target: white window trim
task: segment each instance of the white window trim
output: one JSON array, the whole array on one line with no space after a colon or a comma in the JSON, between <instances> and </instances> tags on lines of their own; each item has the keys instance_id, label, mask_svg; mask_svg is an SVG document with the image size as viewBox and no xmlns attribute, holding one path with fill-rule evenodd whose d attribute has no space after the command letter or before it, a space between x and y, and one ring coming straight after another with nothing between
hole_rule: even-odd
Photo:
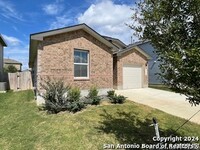
<instances>
[{"instance_id":1,"label":"white window trim","mask_svg":"<svg viewBox=\"0 0 200 150\"><path fill-rule=\"evenodd\" d=\"M74 53L75 51L86 52L87 52L88 58L88 62L86 63L74 63L74 65L83 65L87 66L87 77L75 77L75 72L74 75L74 79L80 80L78 79L82 80L80 79L89 79L89 59L90 61L89 55L89 51L86 50L74 49ZM75 66L74 69L75 71Z\"/></svg>"}]
</instances>

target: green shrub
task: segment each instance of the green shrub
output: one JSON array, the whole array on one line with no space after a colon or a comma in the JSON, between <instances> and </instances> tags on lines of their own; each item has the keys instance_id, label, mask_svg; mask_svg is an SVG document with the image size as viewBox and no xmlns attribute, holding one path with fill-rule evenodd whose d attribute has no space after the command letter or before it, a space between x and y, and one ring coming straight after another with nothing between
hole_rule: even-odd
<instances>
[{"instance_id":1,"label":"green shrub","mask_svg":"<svg viewBox=\"0 0 200 150\"><path fill-rule=\"evenodd\" d=\"M98 96L98 91L96 87L94 86L92 86L89 91L88 96L89 98L93 98Z\"/></svg>"},{"instance_id":2,"label":"green shrub","mask_svg":"<svg viewBox=\"0 0 200 150\"><path fill-rule=\"evenodd\" d=\"M115 93L115 95L109 98L111 102L112 103L116 104L117 103L121 104L124 103L124 102L126 99L127 98L121 95L116 95Z\"/></svg>"},{"instance_id":3,"label":"green shrub","mask_svg":"<svg viewBox=\"0 0 200 150\"><path fill-rule=\"evenodd\" d=\"M43 94L38 94L43 97L45 101L45 103L43 107L43 109L48 111L50 113L58 113L58 112L67 110L67 105L69 104L65 95L65 93L69 90L69 86L65 86L62 80L57 81L53 81L48 77L46 81L45 79L43 84L42 82L40 85L46 92Z\"/></svg>"},{"instance_id":4,"label":"green shrub","mask_svg":"<svg viewBox=\"0 0 200 150\"><path fill-rule=\"evenodd\" d=\"M67 107L67 110L74 113L79 111L83 109L84 107L85 109L85 106L84 102L80 101L81 93L80 89L76 87L73 88L72 88L68 91L67 95L67 98L69 102L69 103Z\"/></svg>"},{"instance_id":5,"label":"green shrub","mask_svg":"<svg viewBox=\"0 0 200 150\"><path fill-rule=\"evenodd\" d=\"M77 101L73 101L75 102L71 102L68 106L69 107L67 107L69 111L74 113L79 111L83 109L84 107L85 109L85 104L83 102Z\"/></svg>"},{"instance_id":6,"label":"green shrub","mask_svg":"<svg viewBox=\"0 0 200 150\"><path fill-rule=\"evenodd\" d=\"M92 98L86 97L86 99L84 101L85 104L95 105L99 105L101 100L102 99L98 96L96 96Z\"/></svg>"},{"instance_id":7,"label":"green shrub","mask_svg":"<svg viewBox=\"0 0 200 150\"><path fill-rule=\"evenodd\" d=\"M80 101L81 93L80 89L76 87L69 89L67 96L69 102L75 102Z\"/></svg>"},{"instance_id":8,"label":"green shrub","mask_svg":"<svg viewBox=\"0 0 200 150\"><path fill-rule=\"evenodd\" d=\"M92 105L99 105L101 100L102 99L98 96L94 96L96 97L93 97L92 101Z\"/></svg>"},{"instance_id":9,"label":"green shrub","mask_svg":"<svg viewBox=\"0 0 200 150\"><path fill-rule=\"evenodd\" d=\"M98 95L98 91L96 87L94 86L90 88L89 92L87 98L86 96L85 104L96 105L98 105L100 103L101 99Z\"/></svg>"},{"instance_id":10,"label":"green shrub","mask_svg":"<svg viewBox=\"0 0 200 150\"><path fill-rule=\"evenodd\" d=\"M110 98L114 96L115 95L115 91L113 90L111 90L107 92L107 97Z\"/></svg>"},{"instance_id":11,"label":"green shrub","mask_svg":"<svg viewBox=\"0 0 200 150\"><path fill-rule=\"evenodd\" d=\"M43 107L42 108L43 110L47 110L49 114L50 113L58 113L61 111L69 111L74 113L81 110L85 107L85 105L84 103L80 101L81 92L79 88L73 87L75 88L70 88L69 86L65 87L63 82L61 80L57 81L51 81L49 77L45 82L44 80L44 84L41 84L41 87L47 91L43 94L39 94L45 99L45 103ZM64 95L67 93L67 96Z\"/></svg>"},{"instance_id":12,"label":"green shrub","mask_svg":"<svg viewBox=\"0 0 200 150\"><path fill-rule=\"evenodd\" d=\"M43 109L48 111L48 113L52 114L56 114L62 111L64 111L68 110L68 107L70 103L66 101L66 102L62 104L50 102L51 101L45 101L45 106L44 104Z\"/></svg>"},{"instance_id":13,"label":"green shrub","mask_svg":"<svg viewBox=\"0 0 200 150\"><path fill-rule=\"evenodd\" d=\"M107 96L111 102L112 103L116 104L117 103L121 104L124 103L125 99L126 101L126 97L123 97L125 96L115 94L115 91L113 90L111 90L107 92Z\"/></svg>"}]
</instances>

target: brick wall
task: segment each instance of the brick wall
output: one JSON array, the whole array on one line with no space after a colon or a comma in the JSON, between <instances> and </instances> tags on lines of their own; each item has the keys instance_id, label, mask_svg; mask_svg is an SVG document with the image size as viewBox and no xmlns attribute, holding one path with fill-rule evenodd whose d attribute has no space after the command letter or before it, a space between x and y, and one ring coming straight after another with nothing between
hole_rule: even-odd
<instances>
[{"instance_id":1,"label":"brick wall","mask_svg":"<svg viewBox=\"0 0 200 150\"><path fill-rule=\"evenodd\" d=\"M137 65L142 66L143 83L142 84L143 87L148 87L148 73L146 72L145 74L145 70L147 71L148 67L147 64L146 66L148 60L140 53L134 49L123 54L116 59L114 59L114 62L116 67L114 67L114 75L116 79L114 79L114 88L117 89L122 89L123 85L123 66L128 64L129 65Z\"/></svg>"},{"instance_id":2,"label":"brick wall","mask_svg":"<svg viewBox=\"0 0 200 150\"><path fill-rule=\"evenodd\" d=\"M40 43L38 47L37 62L37 88L40 89L39 84L40 86L41 79L45 79L47 76L51 77L55 79L63 79L66 85L78 86L82 89L89 89L92 85L96 85L99 88L113 88L113 61L112 54L109 48L105 45L81 29L76 31L56 35L44 38L44 40ZM74 80L74 48L81 49L89 51L89 80Z\"/></svg>"}]
</instances>

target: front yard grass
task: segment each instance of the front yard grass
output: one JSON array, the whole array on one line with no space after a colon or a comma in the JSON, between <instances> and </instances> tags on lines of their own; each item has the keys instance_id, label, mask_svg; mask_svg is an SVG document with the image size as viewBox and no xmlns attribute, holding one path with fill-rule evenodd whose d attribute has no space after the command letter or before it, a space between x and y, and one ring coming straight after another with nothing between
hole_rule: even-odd
<instances>
[{"instance_id":1,"label":"front yard grass","mask_svg":"<svg viewBox=\"0 0 200 150\"><path fill-rule=\"evenodd\" d=\"M22 92L0 94L0 149L6 150L7 149L11 150L44 149L50 149L54 150L61 149L65 150L69 149L72 150L103 149L103 144L114 144L153 143L152 138L154 135L154 128L149 126L152 122L152 117L156 117L159 123L160 131L160 136L169 136L172 134L179 136L200 136L200 125L189 122L176 133L173 132L186 120L165 113L163 112L143 105L128 101L123 104L112 105L104 102L102 106L90 106L82 111L75 114L63 112L56 115L49 115L42 111L39 111L33 99L33 91L24 91Z\"/></svg>"},{"instance_id":2,"label":"front yard grass","mask_svg":"<svg viewBox=\"0 0 200 150\"><path fill-rule=\"evenodd\" d=\"M168 91L172 91L170 88L163 84L150 84L149 87L152 88L162 90Z\"/></svg>"}]
</instances>

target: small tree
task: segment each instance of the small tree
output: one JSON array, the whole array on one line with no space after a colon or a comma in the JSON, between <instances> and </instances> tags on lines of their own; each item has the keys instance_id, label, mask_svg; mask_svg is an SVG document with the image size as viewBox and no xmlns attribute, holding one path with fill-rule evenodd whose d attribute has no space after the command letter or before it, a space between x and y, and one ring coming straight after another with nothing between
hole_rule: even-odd
<instances>
[{"instance_id":1,"label":"small tree","mask_svg":"<svg viewBox=\"0 0 200 150\"><path fill-rule=\"evenodd\" d=\"M186 95L190 103L196 105L200 104L200 12L200 0L156 0L158 1L150 0L142 0L137 4L138 8L135 8L133 17L134 25L129 26L134 30L134 34L139 36L142 40L149 40L156 49L156 53L159 55L158 59L161 63L160 67L161 71L160 76L164 79L164 83L170 87L174 91ZM136 21L139 25L135 26Z\"/></svg>"},{"instance_id":2,"label":"small tree","mask_svg":"<svg viewBox=\"0 0 200 150\"><path fill-rule=\"evenodd\" d=\"M7 66L9 67L4 67L4 72L13 73L17 72L18 71L16 67L12 65Z\"/></svg>"}]
</instances>

